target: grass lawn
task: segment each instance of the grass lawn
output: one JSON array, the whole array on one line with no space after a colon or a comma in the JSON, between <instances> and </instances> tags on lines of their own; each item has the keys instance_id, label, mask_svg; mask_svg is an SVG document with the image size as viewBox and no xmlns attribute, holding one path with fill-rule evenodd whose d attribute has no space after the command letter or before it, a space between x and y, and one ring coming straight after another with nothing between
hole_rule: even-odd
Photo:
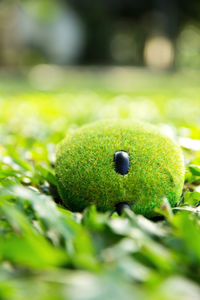
<instances>
[{"instance_id":1,"label":"grass lawn","mask_svg":"<svg viewBox=\"0 0 200 300\"><path fill-rule=\"evenodd\" d=\"M51 67L46 74L40 70L24 71L23 75L0 72L0 299L39 300L67 299L78 300L117 300L136 299L169 300L200 299L200 210L199 206L200 200L200 101L199 72L186 70L176 73L157 73L139 69L124 68L100 69L69 69L65 71ZM63 207L57 192L54 170L56 144L64 138L67 132L87 123L104 118L140 119L155 124L172 137L183 147L185 157L186 171L184 192L178 206L172 210L166 199L160 211L162 217L156 220L150 220L126 210L120 218L115 212L111 217L109 212L103 214L96 211L95 207L87 208L82 214L70 212Z\"/></svg>"}]
</instances>

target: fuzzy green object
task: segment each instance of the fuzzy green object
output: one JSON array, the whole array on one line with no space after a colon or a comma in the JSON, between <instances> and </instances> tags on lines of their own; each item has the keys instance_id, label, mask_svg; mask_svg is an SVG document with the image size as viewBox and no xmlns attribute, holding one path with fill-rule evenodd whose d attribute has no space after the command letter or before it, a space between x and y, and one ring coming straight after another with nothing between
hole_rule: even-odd
<instances>
[{"instance_id":1,"label":"fuzzy green object","mask_svg":"<svg viewBox=\"0 0 200 300\"><path fill-rule=\"evenodd\" d=\"M123 202L128 202L134 212L150 217L155 215L154 208L160 206L165 196L173 207L181 196L184 180L184 167L182 151L178 145L162 133L155 127L146 123L124 120L116 121L101 121L88 125L82 127L71 133L62 141L58 147L56 165L56 173L58 184L58 189L61 197L67 208L73 211L82 211L85 207L95 204L99 210L104 211L109 210L113 210L118 203ZM124 150L129 154L130 165L128 174L123 176L115 171L114 158L115 152Z\"/></svg>"}]
</instances>

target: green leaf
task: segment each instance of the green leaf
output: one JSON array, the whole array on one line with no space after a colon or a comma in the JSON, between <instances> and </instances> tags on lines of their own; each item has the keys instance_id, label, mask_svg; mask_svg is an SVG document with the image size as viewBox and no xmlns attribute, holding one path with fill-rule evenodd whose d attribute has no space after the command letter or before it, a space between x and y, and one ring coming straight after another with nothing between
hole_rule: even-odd
<instances>
[{"instance_id":1,"label":"green leaf","mask_svg":"<svg viewBox=\"0 0 200 300\"><path fill-rule=\"evenodd\" d=\"M193 175L198 176L196 177L200 176L200 166L196 165L189 165L189 167L188 167L190 171Z\"/></svg>"},{"instance_id":2,"label":"green leaf","mask_svg":"<svg viewBox=\"0 0 200 300\"><path fill-rule=\"evenodd\" d=\"M190 205L194 207L198 205L200 202L200 193L196 191L192 192L188 191L186 191L184 195L184 204L186 204Z\"/></svg>"}]
</instances>

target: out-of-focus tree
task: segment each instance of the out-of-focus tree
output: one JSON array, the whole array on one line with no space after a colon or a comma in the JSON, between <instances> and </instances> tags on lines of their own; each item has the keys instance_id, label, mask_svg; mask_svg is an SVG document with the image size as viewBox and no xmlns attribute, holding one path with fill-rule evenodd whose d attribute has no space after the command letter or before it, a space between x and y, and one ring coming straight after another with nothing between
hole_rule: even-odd
<instances>
[{"instance_id":1,"label":"out-of-focus tree","mask_svg":"<svg viewBox=\"0 0 200 300\"><path fill-rule=\"evenodd\" d=\"M30 0L28 1L24 1L18 10L17 20L18 26L17 34L21 47L25 50L24 56L34 56L34 52L37 56L38 52L44 61L48 62L48 61L59 64L69 64L77 61L82 49L84 41L84 24L82 24L80 19L74 10L73 10L62 1L44 0L38 1Z\"/></svg>"},{"instance_id":2,"label":"out-of-focus tree","mask_svg":"<svg viewBox=\"0 0 200 300\"><path fill-rule=\"evenodd\" d=\"M68 6L63 1L43 0L39 1L29 0L25 0L18 3L17 1L13 2L5 2L1 5L4 9L0 13L3 16L0 21L0 33L2 42L0 46L0 56L1 64L6 65L32 64L49 62L59 64L70 64L77 61L82 50L84 42L84 26L75 11Z\"/></svg>"},{"instance_id":3,"label":"out-of-focus tree","mask_svg":"<svg viewBox=\"0 0 200 300\"><path fill-rule=\"evenodd\" d=\"M200 2L193 0L189 2L184 0L69 0L2 0L0 4L0 63L6 65L18 65L43 63L70 64L108 64L143 65L167 69L172 67L184 65L191 66L198 65L199 57L200 11Z\"/></svg>"}]
</instances>

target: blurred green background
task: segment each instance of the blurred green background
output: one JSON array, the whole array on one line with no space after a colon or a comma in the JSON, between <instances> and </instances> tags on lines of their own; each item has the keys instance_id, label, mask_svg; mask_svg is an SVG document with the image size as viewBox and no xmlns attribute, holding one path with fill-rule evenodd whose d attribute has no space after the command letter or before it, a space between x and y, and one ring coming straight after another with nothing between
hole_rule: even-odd
<instances>
[{"instance_id":1,"label":"blurred green background","mask_svg":"<svg viewBox=\"0 0 200 300\"><path fill-rule=\"evenodd\" d=\"M167 69L178 67L199 67L200 35L200 5L198 1L174 0L124 0L56 0L23 0L19 1L9 0L1 0L0 5L0 63L4 66L19 66L49 63L64 65L86 65L90 64L97 65L129 65L146 66Z\"/></svg>"}]
</instances>

